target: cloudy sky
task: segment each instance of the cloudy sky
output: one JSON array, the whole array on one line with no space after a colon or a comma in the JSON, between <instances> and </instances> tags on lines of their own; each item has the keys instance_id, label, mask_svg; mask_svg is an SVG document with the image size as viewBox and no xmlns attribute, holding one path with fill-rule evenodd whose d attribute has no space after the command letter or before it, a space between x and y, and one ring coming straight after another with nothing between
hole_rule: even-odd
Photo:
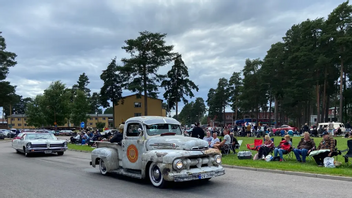
<instances>
[{"instance_id":1,"label":"cloudy sky","mask_svg":"<svg viewBox=\"0 0 352 198\"><path fill-rule=\"evenodd\" d=\"M8 79L12 84L17 85L17 93L26 97L32 97L43 92L52 81L60 80L68 86L72 86L77 80L80 74L85 72L90 79L90 90L98 92L103 84L99 77L102 71L115 56L119 59L129 56L121 48L124 44L124 40L137 37L140 32L146 30L153 32L167 33L167 44L174 45L174 51L181 53L185 62L189 69L191 79L198 85L200 89L196 96L206 98L209 88L216 87L219 77L229 78L233 72L242 70L246 58L263 58L272 44L281 40L285 33L291 26L309 18L326 17L343 0L299 0L295 1L281 0L73 0L50 1L46 0L0 0L0 30L7 43L7 50L17 53L18 64L10 70ZM166 73L170 66L159 69L159 73ZM160 99L164 90L161 90Z\"/></svg>"}]
</instances>

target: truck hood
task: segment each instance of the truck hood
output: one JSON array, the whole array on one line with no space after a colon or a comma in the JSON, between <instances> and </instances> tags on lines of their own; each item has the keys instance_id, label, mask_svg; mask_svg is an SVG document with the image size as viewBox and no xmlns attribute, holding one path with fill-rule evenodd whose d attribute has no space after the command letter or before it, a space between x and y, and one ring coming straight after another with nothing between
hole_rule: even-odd
<instances>
[{"instance_id":1,"label":"truck hood","mask_svg":"<svg viewBox=\"0 0 352 198\"><path fill-rule=\"evenodd\" d=\"M189 151L194 150L202 150L208 148L209 144L205 141L197 138L188 137L184 136L177 135L173 136L163 136L151 137L146 143L147 149L149 150L162 149L170 149L185 150Z\"/></svg>"}]
</instances>

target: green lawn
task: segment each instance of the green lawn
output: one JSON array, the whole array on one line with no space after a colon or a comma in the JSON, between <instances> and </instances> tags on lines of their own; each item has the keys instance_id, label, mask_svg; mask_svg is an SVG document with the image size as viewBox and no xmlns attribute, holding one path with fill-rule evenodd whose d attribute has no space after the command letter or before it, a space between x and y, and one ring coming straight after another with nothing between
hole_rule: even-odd
<instances>
[{"instance_id":1,"label":"green lawn","mask_svg":"<svg viewBox=\"0 0 352 198\"><path fill-rule=\"evenodd\" d=\"M352 177L352 165L349 166L345 165L344 159L342 156L338 156L338 161L342 162L342 166L337 168L332 168L318 167L313 158L311 159L307 158L307 163L301 163L297 162L295 156L290 160L286 154L284 157L285 161L281 162L267 162L263 160L256 160L248 159L238 160L237 155L231 154L223 156L223 164L230 165L243 166L257 168L274 169L279 170L304 172L320 174L327 174L332 175L347 176ZM254 138L241 137L237 137L238 140L244 140L239 150L240 151L248 151L246 145L254 142ZM347 148L347 140L349 139L338 137L337 139L338 149L343 150ZM301 138L302 137L293 137L293 146L297 146ZM276 147L281 140L281 137L275 137L275 145ZM317 146L320 142L322 138L313 138ZM253 157L257 151L252 151ZM350 159L350 164L352 163L352 159ZM238 152L238 150L235 151Z\"/></svg>"},{"instance_id":2,"label":"green lawn","mask_svg":"<svg viewBox=\"0 0 352 198\"><path fill-rule=\"evenodd\" d=\"M343 176L347 176L352 177L352 159L350 159L350 166L346 165L342 156L338 156L338 161L342 162L342 166L337 168L332 168L318 167L313 159L307 158L307 162L303 164L296 161L294 154L292 159L288 159L288 155L284 155L285 161L281 162L267 162L263 160L254 160L250 159L238 160L237 155L231 154L223 156L223 164L249 167L270 169L290 171L307 172L309 173L324 174ZM80 151L91 151L95 149L86 145L82 145L68 144L68 148ZM238 140L244 140L239 150L242 151L247 151L246 145L254 142L254 138L241 137L237 137ZM343 150L347 148L347 140L349 139L339 137L337 138L338 146L338 150ZM301 137L293 137L293 144L296 148L301 138ZM275 137L275 142L274 140L276 146L281 141L281 137ZM320 144L321 138L314 138L316 145ZM256 151L252 151L253 155L257 152ZM238 152L238 150L235 151Z\"/></svg>"},{"instance_id":3,"label":"green lawn","mask_svg":"<svg viewBox=\"0 0 352 198\"><path fill-rule=\"evenodd\" d=\"M90 152L94 150L96 148L92 148L91 146L84 145L68 144L68 148L71 149L81 151L88 151Z\"/></svg>"}]
</instances>

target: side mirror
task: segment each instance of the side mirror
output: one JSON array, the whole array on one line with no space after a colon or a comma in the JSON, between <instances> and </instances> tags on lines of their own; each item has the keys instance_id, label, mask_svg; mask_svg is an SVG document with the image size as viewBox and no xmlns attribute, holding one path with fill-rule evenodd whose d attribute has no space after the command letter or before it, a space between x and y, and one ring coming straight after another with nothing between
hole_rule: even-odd
<instances>
[{"instance_id":1,"label":"side mirror","mask_svg":"<svg viewBox=\"0 0 352 198\"><path fill-rule=\"evenodd\" d=\"M142 136L143 134L143 130L140 128L138 128L139 136Z\"/></svg>"}]
</instances>

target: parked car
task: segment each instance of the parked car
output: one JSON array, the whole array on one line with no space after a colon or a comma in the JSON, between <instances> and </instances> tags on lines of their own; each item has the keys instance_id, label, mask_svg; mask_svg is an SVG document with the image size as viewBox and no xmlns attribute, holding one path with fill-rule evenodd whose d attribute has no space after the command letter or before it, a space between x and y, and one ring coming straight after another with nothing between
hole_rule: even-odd
<instances>
[{"instance_id":1,"label":"parked car","mask_svg":"<svg viewBox=\"0 0 352 198\"><path fill-rule=\"evenodd\" d=\"M204 140L184 136L181 130L179 122L173 118L153 116L131 117L126 122L124 128L122 141L118 143L102 142L96 142L97 148L92 151L90 164L94 167L98 166L101 174L105 175L111 172L127 176L141 179L148 178L155 187L162 187L168 182L182 182L196 180L208 180L214 177L224 175L225 171L221 164L221 153L218 149L209 148L209 144Z\"/></svg>"},{"instance_id":2,"label":"parked car","mask_svg":"<svg viewBox=\"0 0 352 198\"><path fill-rule=\"evenodd\" d=\"M0 131L0 139L5 139L6 136L4 135L2 131Z\"/></svg>"},{"instance_id":3,"label":"parked car","mask_svg":"<svg viewBox=\"0 0 352 198\"><path fill-rule=\"evenodd\" d=\"M24 153L27 158L30 154L37 153L42 153L49 154L56 153L59 155L63 155L64 153L67 149L67 144L66 140L58 140L53 134L47 133L31 133L23 132L25 133L20 133L12 142L12 146L16 151L18 153Z\"/></svg>"},{"instance_id":4,"label":"parked car","mask_svg":"<svg viewBox=\"0 0 352 198\"><path fill-rule=\"evenodd\" d=\"M274 133L276 133L276 131L287 130L287 131L290 130L294 131L297 130L297 127L295 127L287 125L283 125L278 128L273 128L272 131Z\"/></svg>"}]
</instances>

